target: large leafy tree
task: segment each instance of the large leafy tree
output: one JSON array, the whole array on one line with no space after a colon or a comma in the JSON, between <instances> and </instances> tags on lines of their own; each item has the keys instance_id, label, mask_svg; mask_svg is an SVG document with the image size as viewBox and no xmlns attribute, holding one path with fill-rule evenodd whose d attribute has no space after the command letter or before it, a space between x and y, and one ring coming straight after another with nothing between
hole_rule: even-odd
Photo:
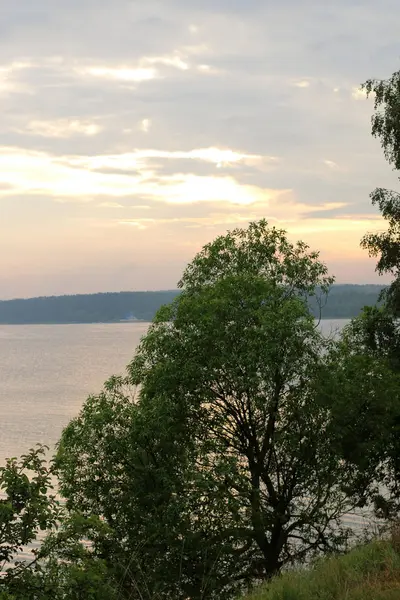
<instances>
[{"instance_id":1,"label":"large leafy tree","mask_svg":"<svg viewBox=\"0 0 400 600\"><path fill-rule=\"evenodd\" d=\"M333 380L331 386L322 385L328 369L335 368L330 340L323 339L308 309L308 298L316 293L321 303L332 282L317 254L302 243L291 244L284 233L262 221L224 235L205 247L185 270L180 285L182 292L172 304L161 309L140 345L125 378L111 378L100 395L89 398L80 415L63 432L57 459L62 489L71 509L102 516L114 533L98 546L100 554L119 566L127 593L139 598L229 598L258 579L269 578L286 564L299 562L316 553L334 551L344 547L347 537L340 518L364 498L371 481L360 482L352 465L342 459L333 407L341 391ZM363 382L362 394L375 385L367 366L357 380ZM349 383L340 400L348 403L359 391Z\"/></svg>"}]
</instances>

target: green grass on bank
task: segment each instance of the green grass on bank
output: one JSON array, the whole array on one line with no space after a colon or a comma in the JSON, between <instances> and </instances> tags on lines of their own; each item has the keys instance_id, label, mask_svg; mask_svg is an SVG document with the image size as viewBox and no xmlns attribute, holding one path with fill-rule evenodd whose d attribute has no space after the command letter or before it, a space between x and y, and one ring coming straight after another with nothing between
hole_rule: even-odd
<instances>
[{"instance_id":1,"label":"green grass on bank","mask_svg":"<svg viewBox=\"0 0 400 600\"><path fill-rule=\"evenodd\" d=\"M396 541L377 541L355 549L348 554L340 557L327 559L316 564L313 568L301 571L286 573L272 581L270 585L262 587L251 595L245 600L400 600L400 543Z\"/></svg>"}]
</instances>

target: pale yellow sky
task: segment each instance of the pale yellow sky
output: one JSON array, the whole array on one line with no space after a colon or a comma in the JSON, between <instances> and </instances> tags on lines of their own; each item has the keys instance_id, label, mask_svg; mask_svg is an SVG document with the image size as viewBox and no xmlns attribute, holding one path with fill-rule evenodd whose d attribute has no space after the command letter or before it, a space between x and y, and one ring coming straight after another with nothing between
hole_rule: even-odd
<instances>
[{"instance_id":1,"label":"pale yellow sky","mask_svg":"<svg viewBox=\"0 0 400 600\"><path fill-rule=\"evenodd\" d=\"M392 0L383 0L384 6L341 0L323 5L315 0L274 2L258 0L169 0L140 3L118 0L112 6L104 0L23 1L2 9L4 32L0 46L0 298L84 292L174 288L184 266L203 245L217 235L261 217L288 230L291 239L302 239L320 252L339 282L379 282L373 263L358 244L366 231L380 231L385 225L370 204L369 193L377 186L397 186L397 178L383 159L379 143L370 136L371 103L357 89L367 77L386 77L399 67L398 17Z\"/></svg>"}]
</instances>

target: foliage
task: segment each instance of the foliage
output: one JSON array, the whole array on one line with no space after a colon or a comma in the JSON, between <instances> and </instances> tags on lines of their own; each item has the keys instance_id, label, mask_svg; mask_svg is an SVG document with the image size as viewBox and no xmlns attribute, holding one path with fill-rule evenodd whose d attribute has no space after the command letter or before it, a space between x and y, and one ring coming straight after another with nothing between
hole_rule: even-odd
<instances>
[{"instance_id":1,"label":"foliage","mask_svg":"<svg viewBox=\"0 0 400 600\"><path fill-rule=\"evenodd\" d=\"M372 125L372 135L380 139L386 160L397 170L400 170L400 121L399 117L400 111L400 71L396 71L391 77L386 80L369 79L362 85L362 89L366 92L367 96L374 94L374 108L375 112L371 119Z\"/></svg>"},{"instance_id":2,"label":"foliage","mask_svg":"<svg viewBox=\"0 0 400 600\"><path fill-rule=\"evenodd\" d=\"M395 482L397 478L395 466L397 462L398 438L400 419L400 373L393 370L392 351L390 344L385 348L384 311L370 308L360 317L352 321L344 330L338 343L332 347L326 362L326 367L320 383L321 402L330 408L332 430L330 438L333 450L342 456L352 473L351 481L348 493L353 496L360 494L360 505L372 500L383 507L381 495L382 485L388 490L394 491ZM369 318L376 319L376 324L383 327L375 331L372 339L368 330ZM336 389L339 393L333 404L331 398L332 389ZM381 509L379 516L389 517Z\"/></svg>"},{"instance_id":3,"label":"foliage","mask_svg":"<svg viewBox=\"0 0 400 600\"><path fill-rule=\"evenodd\" d=\"M377 516L387 519L396 518L400 505L400 460L400 346L399 323L386 308L371 307L366 309L343 330L339 347L339 354L333 360L334 368L328 369L324 381L326 388L333 384L332 379L340 387L341 395L335 406L334 418L340 435L338 440L343 457L358 471L358 481L374 480L376 485L369 488L374 500ZM368 385L366 389L365 373L368 373ZM359 391L351 396L354 386Z\"/></svg>"},{"instance_id":4,"label":"foliage","mask_svg":"<svg viewBox=\"0 0 400 600\"><path fill-rule=\"evenodd\" d=\"M44 457L46 447L39 446L22 457L19 461L15 458L8 459L5 466L0 468L0 489L3 496L0 500L0 551L1 571L5 568L6 564L15 559L22 548L35 539L39 531L44 531L55 525L60 514L59 505L51 491L51 476Z\"/></svg>"},{"instance_id":5,"label":"foliage","mask_svg":"<svg viewBox=\"0 0 400 600\"><path fill-rule=\"evenodd\" d=\"M378 360L385 360L387 364L393 371L400 372L400 324L391 311L388 310L386 306L373 306L369 307L365 307L361 314L356 318L343 330L342 335L343 340L348 348L354 353L358 352L369 356Z\"/></svg>"},{"instance_id":6,"label":"foliage","mask_svg":"<svg viewBox=\"0 0 400 600\"><path fill-rule=\"evenodd\" d=\"M400 194L396 191L381 188L377 188L371 193L372 203L377 205L388 225L387 230L380 233L369 233L362 239L362 246L368 250L371 256L378 256L377 270L380 274L387 273L393 275L395 279L386 292L388 306L398 316L400 309L400 246L399 242L400 228ZM368 96L373 93L375 113L372 117L372 135L380 140L385 157L395 170L400 170L400 71L394 73L388 80L369 80L362 86Z\"/></svg>"},{"instance_id":7,"label":"foliage","mask_svg":"<svg viewBox=\"0 0 400 600\"><path fill-rule=\"evenodd\" d=\"M131 389L116 377L107 383L103 393L88 400L79 417L70 423L63 435L56 463L61 472L62 491L68 498L68 508L81 510L86 514L100 514L110 526L114 536L107 540L99 540L98 549L117 570L116 578L130 598L171 598L201 597L199 590L214 587L210 568L225 551L220 542L210 549L205 535L218 535L218 528L224 526L217 523L213 532L207 526L211 516L203 512L201 500L192 489L194 484L193 461L190 456L191 449L178 407L169 404L165 397L155 406L136 405ZM222 560L217 576L223 578L227 587L230 582L224 573ZM197 509L196 520L190 520Z\"/></svg>"},{"instance_id":8,"label":"foliage","mask_svg":"<svg viewBox=\"0 0 400 600\"><path fill-rule=\"evenodd\" d=\"M84 519L74 516L67 517L53 493L52 474L44 458L46 447L40 446L18 459L14 458L7 460L6 465L0 469L0 487L2 494L0 501L0 547L1 557L0 600L112 600L116 595L117 586L112 580L104 562L98 559L91 550L82 544L82 537L89 534L93 537L94 532L104 535L104 526L95 519ZM46 536L40 546L24 556L20 554L32 542L38 539L39 532Z\"/></svg>"},{"instance_id":9,"label":"foliage","mask_svg":"<svg viewBox=\"0 0 400 600\"><path fill-rule=\"evenodd\" d=\"M384 485L385 494L375 494L376 514L386 518L393 518L400 506L400 464L399 460L400 452L399 436L400 426L400 393L397 382L400 371L400 327L398 319L400 312L400 197L397 191L378 188L371 193L372 203L377 205L387 223L387 229L380 233L367 233L360 244L368 250L371 256L379 257L376 269L380 274L387 273L394 277L392 284L381 293L383 304L379 307L366 308L346 329L343 336L343 342L351 358L349 365L355 360L371 364L371 373L377 369L381 371L381 385L380 398L373 400L367 396L360 407L352 403L353 415L361 414L363 418L355 420L352 433L353 439L347 452L353 463L362 471L369 457L380 466L376 482ZM385 157L394 170L400 170L400 70L386 80L369 80L362 86L368 96L374 94L374 113L372 117L372 135L380 140ZM352 376L347 367L347 377Z\"/></svg>"},{"instance_id":10,"label":"foliage","mask_svg":"<svg viewBox=\"0 0 400 600\"><path fill-rule=\"evenodd\" d=\"M289 243L284 230L269 227L265 219L258 222L252 222L247 229L236 229L223 236L219 236L212 242L206 245L186 268L178 286L188 292L198 290L217 282L226 277L243 274L260 277L277 285L285 286L288 297L296 293L305 297L314 294L319 285L323 293L327 293L334 280L328 275L326 266L318 260L319 252L311 251L305 243L300 241L295 244Z\"/></svg>"},{"instance_id":11,"label":"foliage","mask_svg":"<svg viewBox=\"0 0 400 600\"><path fill-rule=\"evenodd\" d=\"M345 556L331 558L317 562L312 568L287 573L273 580L270 585L261 587L245 600L397 600L400 596L400 558L396 546L389 541L376 541L370 544L358 547Z\"/></svg>"},{"instance_id":12,"label":"foliage","mask_svg":"<svg viewBox=\"0 0 400 600\"><path fill-rule=\"evenodd\" d=\"M323 386L323 378L333 365L333 342L322 337L308 308L309 298L315 295L321 306L332 282L317 254L302 243L291 244L283 233L261 221L244 230L235 230L207 245L186 269L179 285L182 291L172 304L160 310L139 348L125 378L111 378L100 395L89 398L78 418L74 419L63 433L56 462L62 488L70 509L101 516L113 531L102 551L123 570L126 591L133 598L230 598L256 581L270 577L285 565L303 561L316 554L345 548L348 532L342 528L341 516L364 499L370 482L349 496L349 490L356 489L354 465L342 460L337 443L336 417L332 408L342 393L339 385ZM367 364L352 387L350 380L345 397L351 402L361 380L360 398L377 384Z\"/></svg>"},{"instance_id":13,"label":"foliage","mask_svg":"<svg viewBox=\"0 0 400 600\"><path fill-rule=\"evenodd\" d=\"M76 532L68 531L69 538L59 538L53 534L48 537L38 552L35 560L28 564L19 564L9 571L2 583L14 600L111 600L123 597L119 593L118 586L105 562L94 555L92 551L84 547L80 539L76 539Z\"/></svg>"}]
</instances>

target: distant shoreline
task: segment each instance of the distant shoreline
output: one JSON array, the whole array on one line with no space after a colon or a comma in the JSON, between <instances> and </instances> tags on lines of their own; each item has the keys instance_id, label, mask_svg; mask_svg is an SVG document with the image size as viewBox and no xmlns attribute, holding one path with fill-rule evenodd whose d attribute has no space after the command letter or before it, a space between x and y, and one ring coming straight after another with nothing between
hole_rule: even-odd
<instances>
[{"instance_id":1,"label":"distant shoreline","mask_svg":"<svg viewBox=\"0 0 400 600\"><path fill-rule=\"evenodd\" d=\"M151 324L151 321L143 320L138 320L134 321L79 321L73 322L74 321L45 322L40 322L36 321L28 322L0 322L0 326L22 326L27 325L31 326L35 325L42 326L46 325L50 326L61 325L111 325L124 325L129 324L131 325L147 323Z\"/></svg>"},{"instance_id":2,"label":"distant shoreline","mask_svg":"<svg viewBox=\"0 0 400 600\"><path fill-rule=\"evenodd\" d=\"M180 294L180 290L167 290L165 291L139 292L118 292L42 297L23 299L6 300L0 301L0 325L44 325L142 323L151 322L162 305L169 304ZM364 306L377 304L382 286L371 284L360 285L338 284L332 287L321 314L315 297L310 297L308 301L311 313L316 317L324 320L349 319L358 315Z\"/></svg>"},{"instance_id":3,"label":"distant shoreline","mask_svg":"<svg viewBox=\"0 0 400 600\"><path fill-rule=\"evenodd\" d=\"M150 325L152 321L142 320L137 320L135 321L96 321L74 322L26 322L22 323L4 322L0 322L0 327L5 326L9 327L14 326L55 326L78 325L125 325L146 324L146 323ZM320 321L340 321L349 320L355 317L321 317Z\"/></svg>"}]
</instances>

